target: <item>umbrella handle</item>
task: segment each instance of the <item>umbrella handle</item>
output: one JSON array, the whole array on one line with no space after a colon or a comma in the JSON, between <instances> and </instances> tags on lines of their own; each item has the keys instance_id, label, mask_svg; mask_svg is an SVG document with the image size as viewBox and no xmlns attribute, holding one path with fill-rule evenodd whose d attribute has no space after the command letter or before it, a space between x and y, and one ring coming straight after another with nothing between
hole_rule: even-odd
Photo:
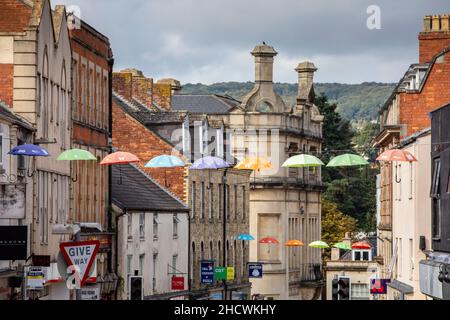
<instances>
[{"instance_id":1,"label":"umbrella handle","mask_svg":"<svg viewBox=\"0 0 450 320\"><path fill-rule=\"evenodd\" d=\"M75 172L75 178L74 180L71 176L71 181L73 182L77 182L78 180L77 172Z\"/></svg>"},{"instance_id":2,"label":"umbrella handle","mask_svg":"<svg viewBox=\"0 0 450 320\"><path fill-rule=\"evenodd\" d=\"M396 183L401 183L401 179L402 178L398 179L398 175L397 164L395 167L395 179Z\"/></svg>"},{"instance_id":3,"label":"umbrella handle","mask_svg":"<svg viewBox=\"0 0 450 320\"><path fill-rule=\"evenodd\" d=\"M30 173L30 163L27 169L27 176L30 178L34 176L35 171L34 168L31 174ZM34 162L34 157L33 159L33 164ZM30 161L31 163L31 159L30 157Z\"/></svg>"}]
</instances>

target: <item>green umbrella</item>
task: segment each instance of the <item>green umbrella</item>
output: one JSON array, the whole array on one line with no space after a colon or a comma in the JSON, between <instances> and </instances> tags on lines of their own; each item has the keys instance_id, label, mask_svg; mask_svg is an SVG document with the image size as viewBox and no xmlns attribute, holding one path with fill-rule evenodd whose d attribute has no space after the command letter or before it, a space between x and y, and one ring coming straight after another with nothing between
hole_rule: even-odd
<instances>
[{"instance_id":1,"label":"green umbrella","mask_svg":"<svg viewBox=\"0 0 450 320\"><path fill-rule=\"evenodd\" d=\"M324 164L321 160L314 156L306 154L301 154L292 157L286 160L282 166L282 167L293 168L311 167L315 167L324 165Z\"/></svg>"},{"instance_id":2,"label":"green umbrella","mask_svg":"<svg viewBox=\"0 0 450 320\"><path fill-rule=\"evenodd\" d=\"M354 154L344 154L331 159L330 161L327 165L327 167L332 167L351 166L368 165L369 163L362 157L358 155Z\"/></svg>"},{"instance_id":3,"label":"green umbrella","mask_svg":"<svg viewBox=\"0 0 450 320\"><path fill-rule=\"evenodd\" d=\"M80 149L72 149L65 151L58 156L57 160L64 161L69 161L88 160L97 160L97 159L93 154L88 151Z\"/></svg>"},{"instance_id":4,"label":"green umbrella","mask_svg":"<svg viewBox=\"0 0 450 320\"><path fill-rule=\"evenodd\" d=\"M334 243L333 247L338 248L344 250L350 250L352 249L350 245L346 243L342 242L339 242L335 244Z\"/></svg>"},{"instance_id":5,"label":"green umbrella","mask_svg":"<svg viewBox=\"0 0 450 320\"><path fill-rule=\"evenodd\" d=\"M322 249L329 248L329 245L326 243L322 241L314 241L309 244L309 248L310 247Z\"/></svg>"}]
</instances>

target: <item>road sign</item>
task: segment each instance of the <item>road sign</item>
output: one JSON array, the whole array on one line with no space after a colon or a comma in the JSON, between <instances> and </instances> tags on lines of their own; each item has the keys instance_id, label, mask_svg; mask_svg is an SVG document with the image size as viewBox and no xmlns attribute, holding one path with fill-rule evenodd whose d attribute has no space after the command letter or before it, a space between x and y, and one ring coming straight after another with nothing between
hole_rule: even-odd
<instances>
[{"instance_id":1,"label":"road sign","mask_svg":"<svg viewBox=\"0 0 450 320\"><path fill-rule=\"evenodd\" d=\"M374 279L370 279L370 294L387 294L387 283L391 282L390 281L390 279L380 279L372 278Z\"/></svg>"},{"instance_id":2,"label":"road sign","mask_svg":"<svg viewBox=\"0 0 450 320\"><path fill-rule=\"evenodd\" d=\"M234 280L235 276L235 271L234 267L227 267L227 271L226 278L228 280Z\"/></svg>"},{"instance_id":3,"label":"road sign","mask_svg":"<svg viewBox=\"0 0 450 320\"><path fill-rule=\"evenodd\" d=\"M221 266L214 268L214 278L216 281L221 280L226 280L227 276L227 271L226 267L219 267Z\"/></svg>"},{"instance_id":4,"label":"road sign","mask_svg":"<svg viewBox=\"0 0 450 320\"><path fill-rule=\"evenodd\" d=\"M88 287L90 286L81 289L81 300L100 300L100 288L96 287Z\"/></svg>"},{"instance_id":5,"label":"road sign","mask_svg":"<svg viewBox=\"0 0 450 320\"><path fill-rule=\"evenodd\" d=\"M0 226L0 260L27 260L27 226Z\"/></svg>"},{"instance_id":6,"label":"road sign","mask_svg":"<svg viewBox=\"0 0 450 320\"><path fill-rule=\"evenodd\" d=\"M50 267L50 256L48 255L33 255L32 258L32 262L33 266Z\"/></svg>"},{"instance_id":7,"label":"road sign","mask_svg":"<svg viewBox=\"0 0 450 320\"><path fill-rule=\"evenodd\" d=\"M263 265L260 263L249 263L248 266L249 278L262 278L263 274Z\"/></svg>"},{"instance_id":8,"label":"road sign","mask_svg":"<svg viewBox=\"0 0 450 320\"><path fill-rule=\"evenodd\" d=\"M214 282L214 262L210 261L202 261L201 264L201 283L206 284L210 284Z\"/></svg>"},{"instance_id":9,"label":"road sign","mask_svg":"<svg viewBox=\"0 0 450 320\"><path fill-rule=\"evenodd\" d=\"M30 289L43 289L44 287L45 279L45 275L44 271L42 267L30 267L27 273L27 288Z\"/></svg>"},{"instance_id":10,"label":"road sign","mask_svg":"<svg viewBox=\"0 0 450 320\"><path fill-rule=\"evenodd\" d=\"M98 240L94 240L90 241L73 242L63 243L60 244L60 249L63 254L66 261L69 266L74 266L79 268L80 286L84 285L89 275L89 272L94 261L99 248L100 244Z\"/></svg>"}]
</instances>

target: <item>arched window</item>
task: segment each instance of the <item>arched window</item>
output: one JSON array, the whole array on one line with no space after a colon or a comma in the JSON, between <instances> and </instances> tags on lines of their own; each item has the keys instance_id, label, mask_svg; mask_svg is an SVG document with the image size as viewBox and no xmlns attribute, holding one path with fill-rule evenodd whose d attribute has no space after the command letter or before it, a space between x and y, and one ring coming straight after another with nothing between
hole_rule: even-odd
<instances>
[{"instance_id":1,"label":"arched window","mask_svg":"<svg viewBox=\"0 0 450 320\"><path fill-rule=\"evenodd\" d=\"M42 101L40 113L41 117L41 121L42 135L44 138L48 138L48 125L49 101L49 73L47 47L45 47L44 52L43 58L42 75L42 84L41 88L42 92L41 93Z\"/></svg>"},{"instance_id":2,"label":"arched window","mask_svg":"<svg viewBox=\"0 0 450 320\"><path fill-rule=\"evenodd\" d=\"M222 266L223 265L222 256L222 249L221 242L219 239L218 243L217 258L217 260L218 264Z\"/></svg>"},{"instance_id":3,"label":"arched window","mask_svg":"<svg viewBox=\"0 0 450 320\"><path fill-rule=\"evenodd\" d=\"M230 266L230 247L229 240L227 240L226 245L226 266Z\"/></svg>"},{"instance_id":4,"label":"arched window","mask_svg":"<svg viewBox=\"0 0 450 320\"><path fill-rule=\"evenodd\" d=\"M214 260L213 251L213 243L214 242L210 241L209 246L209 251L210 249L209 256L210 260Z\"/></svg>"},{"instance_id":5,"label":"arched window","mask_svg":"<svg viewBox=\"0 0 450 320\"><path fill-rule=\"evenodd\" d=\"M245 258L246 248L245 241L242 241L241 258L241 277L244 277L246 272L247 267L245 261L246 260Z\"/></svg>"},{"instance_id":6,"label":"arched window","mask_svg":"<svg viewBox=\"0 0 450 320\"><path fill-rule=\"evenodd\" d=\"M201 260L204 260L204 244L202 240L201 245Z\"/></svg>"},{"instance_id":7,"label":"arched window","mask_svg":"<svg viewBox=\"0 0 450 320\"><path fill-rule=\"evenodd\" d=\"M256 110L257 112L266 113L267 113L272 111L272 107L268 102L264 101L262 101L257 105Z\"/></svg>"},{"instance_id":8,"label":"arched window","mask_svg":"<svg viewBox=\"0 0 450 320\"><path fill-rule=\"evenodd\" d=\"M233 248L233 267L236 269L237 268L237 250L238 250L237 246L237 242L238 241L234 240L233 246L232 250ZM235 273L236 271L235 269Z\"/></svg>"},{"instance_id":9,"label":"arched window","mask_svg":"<svg viewBox=\"0 0 450 320\"><path fill-rule=\"evenodd\" d=\"M192 247L191 254L192 252L191 267L191 278L193 283L197 282L196 281L196 274L197 276L196 268L197 264L196 263L196 257L195 242L192 242Z\"/></svg>"}]
</instances>

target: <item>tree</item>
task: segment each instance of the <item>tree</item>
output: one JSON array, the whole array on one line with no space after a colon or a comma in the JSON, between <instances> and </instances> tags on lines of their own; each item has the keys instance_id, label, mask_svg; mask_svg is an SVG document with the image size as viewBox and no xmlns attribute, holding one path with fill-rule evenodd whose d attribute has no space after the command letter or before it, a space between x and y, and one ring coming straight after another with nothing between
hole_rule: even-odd
<instances>
[{"instance_id":1,"label":"tree","mask_svg":"<svg viewBox=\"0 0 450 320\"><path fill-rule=\"evenodd\" d=\"M333 244L341 241L344 237L346 232L353 232L357 230L358 221L352 217L343 213L338 209L337 204L336 204L325 199L322 202L322 240L329 244ZM325 256L329 256L329 250L325 252Z\"/></svg>"}]
</instances>

